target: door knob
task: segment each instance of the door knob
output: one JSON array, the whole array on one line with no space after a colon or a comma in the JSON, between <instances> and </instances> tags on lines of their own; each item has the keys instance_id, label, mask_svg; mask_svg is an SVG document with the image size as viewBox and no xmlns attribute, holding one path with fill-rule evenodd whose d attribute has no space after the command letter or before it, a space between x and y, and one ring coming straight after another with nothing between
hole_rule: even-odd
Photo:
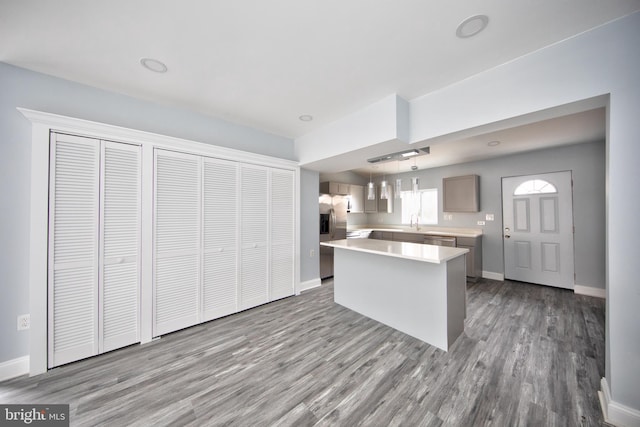
<instances>
[{"instance_id":1,"label":"door knob","mask_svg":"<svg viewBox=\"0 0 640 427\"><path fill-rule=\"evenodd\" d=\"M509 238L512 236L505 234L504 237L508 239Z\"/></svg>"}]
</instances>

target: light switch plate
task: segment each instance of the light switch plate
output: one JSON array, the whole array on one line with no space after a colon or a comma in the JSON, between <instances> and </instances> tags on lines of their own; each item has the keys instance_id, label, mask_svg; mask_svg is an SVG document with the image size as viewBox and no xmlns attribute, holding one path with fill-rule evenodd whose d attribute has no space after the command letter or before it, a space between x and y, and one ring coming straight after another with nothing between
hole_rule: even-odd
<instances>
[{"instance_id":1,"label":"light switch plate","mask_svg":"<svg viewBox=\"0 0 640 427\"><path fill-rule=\"evenodd\" d=\"M484 218L488 221L494 221L494 214L486 214L486 218Z\"/></svg>"},{"instance_id":2,"label":"light switch plate","mask_svg":"<svg viewBox=\"0 0 640 427\"><path fill-rule=\"evenodd\" d=\"M485 221L477 221L477 225L483 226L485 225Z\"/></svg>"}]
</instances>

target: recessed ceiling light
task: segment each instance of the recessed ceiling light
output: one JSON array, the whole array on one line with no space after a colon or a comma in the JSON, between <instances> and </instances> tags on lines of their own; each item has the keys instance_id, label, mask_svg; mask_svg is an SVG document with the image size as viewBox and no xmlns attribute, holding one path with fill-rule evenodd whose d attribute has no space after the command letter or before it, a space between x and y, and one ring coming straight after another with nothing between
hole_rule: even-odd
<instances>
[{"instance_id":1,"label":"recessed ceiling light","mask_svg":"<svg viewBox=\"0 0 640 427\"><path fill-rule=\"evenodd\" d=\"M468 38L476 35L485 29L488 24L489 18L485 15L476 15L467 18L460 23L457 28L456 33L457 37L462 38Z\"/></svg>"},{"instance_id":2,"label":"recessed ceiling light","mask_svg":"<svg viewBox=\"0 0 640 427\"><path fill-rule=\"evenodd\" d=\"M308 122L313 120L313 116L306 114L299 116L299 120L302 121Z\"/></svg>"},{"instance_id":3,"label":"recessed ceiling light","mask_svg":"<svg viewBox=\"0 0 640 427\"><path fill-rule=\"evenodd\" d=\"M167 66L163 63L155 59L151 58L141 58L140 60L140 64L147 69L154 72L159 73L164 73L168 70Z\"/></svg>"},{"instance_id":4,"label":"recessed ceiling light","mask_svg":"<svg viewBox=\"0 0 640 427\"><path fill-rule=\"evenodd\" d=\"M493 147L494 147L500 144L500 141L494 140L495 141L491 141L487 143L488 146Z\"/></svg>"}]
</instances>

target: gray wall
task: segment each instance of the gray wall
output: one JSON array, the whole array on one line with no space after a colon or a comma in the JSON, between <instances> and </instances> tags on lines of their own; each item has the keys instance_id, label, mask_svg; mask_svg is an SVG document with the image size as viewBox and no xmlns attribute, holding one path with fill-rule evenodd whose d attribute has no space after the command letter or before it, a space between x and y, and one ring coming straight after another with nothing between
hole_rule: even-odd
<instances>
[{"instance_id":1,"label":"gray wall","mask_svg":"<svg viewBox=\"0 0 640 427\"><path fill-rule=\"evenodd\" d=\"M28 331L17 332L16 327L17 315L29 313L28 282L31 125L15 108L22 107L116 125L287 159L294 160L294 146L292 140L183 110L151 103L14 67L0 62L0 297L0 363L20 357L28 354Z\"/></svg>"},{"instance_id":2,"label":"gray wall","mask_svg":"<svg viewBox=\"0 0 640 427\"><path fill-rule=\"evenodd\" d=\"M300 225L300 254L301 282L319 279L320 275L319 270L319 206L318 200L319 180L319 176L318 172L304 169L301 169L301 179L300 214L301 218ZM312 249L314 252L314 256L309 255Z\"/></svg>"},{"instance_id":3,"label":"gray wall","mask_svg":"<svg viewBox=\"0 0 640 427\"><path fill-rule=\"evenodd\" d=\"M394 183L397 175L403 179L403 189L409 190L410 177L418 176L420 188L439 188L439 226L449 227L482 228L484 233L483 238L483 270L496 273L504 273L502 234L502 211L501 178L505 177L559 171L570 170L574 181L573 200L575 235L575 262L576 284L586 286L605 289L605 143L597 142L571 145L558 148L542 150L488 160L418 171L414 173L387 176L390 182ZM480 189L481 211L477 213L453 213L453 220L444 221L442 209L442 177L475 174L480 175ZM367 214L367 222L372 225L381 224L401 224L401 208L397 206L392 214ZM495 214L495 222L486 221L486 226L477 226L477 220L484 220L487 213Z\"/></svg>"}]
</instances>

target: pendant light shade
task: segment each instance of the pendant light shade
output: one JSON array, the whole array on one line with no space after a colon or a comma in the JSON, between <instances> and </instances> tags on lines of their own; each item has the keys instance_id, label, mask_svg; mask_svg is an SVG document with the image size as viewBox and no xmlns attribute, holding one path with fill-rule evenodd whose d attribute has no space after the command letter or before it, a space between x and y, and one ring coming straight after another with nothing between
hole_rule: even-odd
<instances>
[{"instance_id":1,"label":"pendant light shade","mask_svg":"<svg viewBox=\"0 0 640 427\"><path fill-rule=\"evenodd\" d=\"M367 186L367 199L370 200L375 200L375 187L374 183L370 181Z\"/></svg>"},{"instance_id":2,"label":"pendant light shade","mask_svg":"<svg viewBox=\"0 0 640 427\"><path fill-rule=\"evenodd\" d=\"M412 178L412 191L415 193L419 192L418 191L418 179L419 178L416 177Z\"/></svg>"},{"instance_id":3,"label":"pendant light shade","mask_svg":"<svg viewBox=\"0 0 640 427\"><path fill-rule=\"evenodd\" d=\"M381 193L380 198L384 200L389 198L389 188L388 184L386 180L383 180L381 183Z\"/></svg>"},{"instance_id":4,"label":"pendant light shade","mask_svg":"<svg viewBox=\"0 0 640 427\"><path fill-rule=\"evenodd\" d=\"M402 181L399 177L395 182L395 197L396 199L401 197Z\"/></svg>"}]
</instances>

